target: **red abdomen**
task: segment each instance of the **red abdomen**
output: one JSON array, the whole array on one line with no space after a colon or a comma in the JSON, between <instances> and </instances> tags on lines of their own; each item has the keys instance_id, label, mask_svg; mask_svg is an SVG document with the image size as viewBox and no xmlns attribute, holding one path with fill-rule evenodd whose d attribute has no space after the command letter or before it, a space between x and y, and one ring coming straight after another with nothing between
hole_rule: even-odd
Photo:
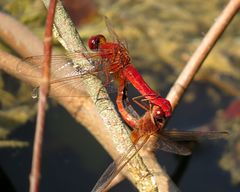
<instances>
[{"instance_id":1,"label":"red abdomen","mask_svg":"<svg viewBox=\"0 0 240 192\"><path fill-rule=\"evenodd\" d=\"M161 97L160 94L151 89L148 85L144 80L141 75L134 67L132 64L128 64L123 70L123 74L132 84L141 94L143 96L151 102L149 103L151 103L160 107L161 107L164 112L166 117L170 117L171 115L172 108L170 102L164 98Z\"/></svg>"}]
</instances>

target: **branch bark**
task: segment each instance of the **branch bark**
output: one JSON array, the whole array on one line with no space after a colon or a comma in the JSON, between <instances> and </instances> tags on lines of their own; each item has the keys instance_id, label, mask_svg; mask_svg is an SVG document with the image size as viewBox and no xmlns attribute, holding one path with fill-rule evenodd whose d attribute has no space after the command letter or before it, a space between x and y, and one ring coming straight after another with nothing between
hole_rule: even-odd
<instances>
[{"instance_id":1,"label":"branch bark","mask_svg":"<svg viewBox=\"0 0 240 192\"><path fill-rule=\"evenodd\" d=\"M94 103L88 98L79 97L79 98L74 97L70 98L58 97L57 100L80 122L88 128L88 129L102 145L111 155L115 159L127 149L131 143L129 136L129 131L121 121L119 117L107 95L100 94L101 100L97 102L96 96L100 87L103 87L97 78L87 83L91 89L90 94L93 99ZM20 52L24 57L39 54L42 49L42 45L40 41L36 39L35 49L29 49L29 44L32 45L31 40L29 43L28 38L32 38L33 35L18 23L4 14L0 14L1 21L7 21L0 24L0 28L2 28L4 33L1 34L6 43L11 42L14 48ZM148 170L144 164L140 156L136 156L135 160L128 164L128 168L124 173L133 183L137 183L139 191L146 191L147 188L152 191L156 191L157 187L154 182L153 175ZM71 51L85 50L81 46L81 42L80 38L76 38L78 35L75 28L69 29L69 25L63 25L69 22L64 13L64 9L58 6L57 7L56 18L59 17L58 13L63 14L62 19L58 24L60 27L56 27L56 29L63 29L63 32L59 33L58 38L67 45L67 49ZM34 85L38 84L37 81L16 72L17 65L20 61L16 58L2 51L0 53L1 57L0 64L2 69L11 74ZM140 184L138 181L142 175L148 175ZM21 35L16 36L16 27ZM69 92L70 87L65 87L64 89ZM32 52L38 49L37 53ZM32 73L39 73L37 70ZM8 27L11 22L11 28ZM55 19L56 25L57 26L57 22ZM78 89L73 91L79 91ZM95 102L96 106L93 106ZM99 114L95 111L99 111ZM4 38L6 36L9 38ZM18 42L17 44L13 42Z\"/></svg>"},{"instance_id":2,"label":"branch bark","mask_svg":"<svg viewBox=\"0 0 240 192\"><path fill-rule=\"evenodd\" d=\"M105 132L111 136L111 141L114 145L119 154L123 154L132 144L129 135L129 130L122 123L119 118L118 114L115 110L113 105L108 96L106 90L102 91L102 86L100 80L93 76L84 80L84 84L87 89L89 94L96 106L98 112L105 125ZM72 22L69 18L60 2L58 2L56 11L55 26L55 34L57 34L56 38L59 40L67 51L74 52L84 51L86 50ZM135 183L137 188L141 191L156 191L157 187L154 181L154 177L149 171L138 154L128 165L127 170L125 173L132 182ZM90 63L86 61L84 64L81 60L82 68L91 68ZM142 182L137 182L141 179L142 175L149 175L140 181ZM43 0L43 1L47 7L49 0ZM79 62L73 60L77 64ZM101 89L99 94L99 90Z\"/></svg>"}]
</instances>

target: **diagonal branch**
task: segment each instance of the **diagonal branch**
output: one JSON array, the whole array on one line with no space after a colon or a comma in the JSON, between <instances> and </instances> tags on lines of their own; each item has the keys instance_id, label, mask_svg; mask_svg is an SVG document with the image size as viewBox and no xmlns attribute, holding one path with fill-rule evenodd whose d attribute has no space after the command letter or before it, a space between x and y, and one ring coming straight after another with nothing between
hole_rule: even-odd
<instances>
[{"instance_id":1,"label":"diagonal branch","mask_svg":"<svg viewBox=\"0 0 240 192\"><path fill-rule=\"evenodd\" d=\"M129 132L120 120L118 115L114 108L114 107L108 96L106 91L102 86L100 80L93 76L92 76L82 81L87 89L89 94L96 106L96 109L104 123L105 127L105 132L111 136L111 141L114 145L117 151L121 154L125 152L129 147L132 143L129 136ZM58 35L57 38L60 38L60 41L67 51L73 52L77 52L81 51L85 49L75 27L72 22L69 18L60 2L58 2L56 12L55 27L55 31ZM128 166L128 173L129 177L133 183L136 183L137 187L140 191L145 191L147 187L152 190L156 191L156 186L153 179L153 175L147 169L139 155L137 155L134 161L131 161ZM81 60L81 67L87 68L91 67L89 62L86 61L83 65ZM148 175L141 183L137 182L142 175ZM43 1L47 7L49 1L43 0ZM72 60L77 64L78 64L78 60ZM101 92L98 91L101 89Z\"/></svg>"},{"instance_id":2,"label":"diagonal branch","mask_svg":"<svg viewBox=\"0 0 240 192\"><path fill-rule=\"evenodd\" d=\"M56 98L78 121L87 126L89 130L113 157L117 158L120 152L124 151L131 144L131 140L129 139L128 130L124 126L120 120L110 101L106 99L96 102L96 97L93 97L97 106L96 108L89 98L78 97L80 98L74 97L68 98L60 97ZM13 43L16 39L17 44L11 43L12 47L19 51L21 55L25 56L34 55L39 55L39 50L43 49L39 40L29 42L28 39L33 37L26 28L22 27L15 21L4 14L0 14L1 21L6 21L6 23L1 22L0 27L4 29L2 34L3 38L7 36L8 41ZM133 183L137 183L138 179L143 175L149 175L140 183L138 183L140 192L147 188L156 189L153 177L138 156L136 160L131 162L130 168L133 168L125 172ZM8 54L0 51L0 67L9 73L34 85L39 83L35 80L16 72L17 65L20 61ZM92 83L90 87L94 90L98 90L101 85L100 83ZM68 27L62 25L62 27L67 33L71 31ZM33 43L35 43L35 49L29 49L29 45ZM97 107L102 119L99 118L99 114L95 111ZM16 28L21 35L15 35ZM67 93L69 91L70 87L65 87ZM70 40L70 45L73 45L74 40ZM115 144L120 151L116 151ZM10 24L14 25L9 29ZM104 120L104 122L107 126L102 125ZM34 51L38 51L37 53L32 52ZM98 85L98 88L93 86ZM66 21L64 18L64 24ZM79 47L79 44L75 45ZM38 71L34 72L38 74ZM78 89L73 91L79 91ZM38 49L36 47L41 47Z\"/></svg>"}]
</instances>

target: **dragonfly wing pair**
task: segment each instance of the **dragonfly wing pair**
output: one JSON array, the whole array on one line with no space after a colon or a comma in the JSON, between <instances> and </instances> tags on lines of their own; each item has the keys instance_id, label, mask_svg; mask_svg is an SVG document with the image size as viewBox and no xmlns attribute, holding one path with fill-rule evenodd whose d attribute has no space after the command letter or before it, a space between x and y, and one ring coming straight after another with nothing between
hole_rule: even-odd
<instances>
[{"instance_id":1,"label":"dragonfly wing pair","mask_svg":"<svg viewBox=\"0 0 240 192\"><path fill-rule=\"evenodd\" d=\"M161 133L156 135L158 137L158 141L156 144L156 148L158 148L161 150L168 152L186 156L191 154L191 150L186 146L181 143L177 143L179 142L183 142L198 141L205 139L216 139L223 138L228 135L228 131L190 131L170 130L163 130Z\"/></svg>"},{"instance_id":2,"label":"dragonfly wing pair","mask_svg":"<svg viewBox=\"0 0 240 192\"><path fill-rule=\"evenodd\" d=\"M91 192L98 192L107 191L107 189L112 181L121 171L125 166L140 150L148 140L150 136L145 136L141 138L140 139L137 145L131 145L124 155L120 156L116 161L112 162L99 179L94 187Z\"/></svg>"},{"instance_id":3,"label":"dragonfly wing pair","mask_svg":"<svg viewBox=\"0 0 240 192\"><path fill-rule=\"evenodd\" d=\"M56 97L71 97L88 96L84 89L83 80L93 75L98 77L103 81L104 85L110 84L110 82L105 82L106 80L110 81L110 77L106 77L106 75L111 75L104 72L105 68L109 65L109 61L106 59L103 60L99 55L99 53L80 53L74 52L76 53L70 53L66 55L56 55L52 56L51 65L50 95L50 96L54 95ZM33 94L37 94L38 87L41 83L42 77L41 73L42 71L42 65L44 60L44 56L42 55L40 56L36 56L28 57L21 61L17 66L17 72L22 74L27 77L32 79L35 83L36 87ZM82 68L83 62L89 62L91 63L90 69ZM109 91L113 91L112 87L110 87ZM108 53L106 49L106 54Z\"/></svg>"}]
</instances>

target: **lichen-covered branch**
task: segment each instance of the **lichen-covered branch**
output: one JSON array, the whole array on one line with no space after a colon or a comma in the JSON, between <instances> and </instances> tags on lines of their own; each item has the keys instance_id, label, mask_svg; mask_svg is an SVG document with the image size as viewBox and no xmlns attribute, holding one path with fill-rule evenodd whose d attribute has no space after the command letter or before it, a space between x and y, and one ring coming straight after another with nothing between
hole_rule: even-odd
<instances>
[{"instance_id":1,"label":"lichen-covered branch","mask_svg":"<svg viewBox=\"0 0 240 192\"><path fill-rule=\"evenodd\" d=\"M89 98L83 97L73 97L69 98L59 97L57 99L75 118L89 129L89 130L113 157L117 158L119 155L119 153L114 146L112 139L118 142L119 138L123 143L125 142L127 148L131 142L128 138L128 131L120 121L118 116L109 100L105 99L101 103L98 100L97 105L102 107L105 110L100 111L106 122L110 128L110 132L103 124L102 118L100 119L95 107L93 103ZM17 41L17 44L12 43L12 47L24 56L37 55L41 54L42 47L42 43L37 39L30 43L27 39L34 39L34 36L24 27L8 16L4 14L0 14L1 20L7 21L0 24L0 28L4 29L3 32L2 37L7 43ZM138 190L142 191L146 189L145 185L152 189L157 189L153 182L154 180L148 170L142 162L140 158L138 157L135 163L133 160L130 164L135 165L129 174L126 171L126 175L130 175L131 180L134 184L138 182L136 180L148 172L149 177L147 177L140 183L137 184L141 185ZM35 80L28 77L16 71L17 65L20 61L16 58L4 52L0 52L1 56L0 65L1 69L3 69L7 72L23 80L27 81L33 85L39 84ZM124 144L123 146L120 141L117 147L124 151ZM29 48L29 44L34 44L34 49ZM65 87L67 93L69 92L69 88ZM97 85L101 86L98 82L93 85ZM19 36L15 32L17 28ZM8 40L5 40L6 35ZM11 25L11 28L7 27ZM66 31L70 31L67 28ZM36 70L35 73L39 73ZM96 90L98 88L92 88ZM73 91L79 91L78 89ZM139 175L137 177L133 175ZM102 94L99 96L102 97ZM95 101L96 103L96 96Z\"/></svg>"},{"instance_id":2,"label":"lichen-covered branch","mask_svg":"<svg viewBox=\"0 0 240 192\"><path fill-rule=\"evenodd\" d=\"M121 154L125 152L132 144L132 143L129 137L129 132L120 120L116 112L112 103L109 98L105 89L102 89L103 88L100 80L93 76L84 80L85 87L88 87L88 92L93 101L100 116L104 123L106 129L105 131L111 138L115 146L117 151ZM75 27L74 26L66 13L60 2L58 2L56 11L55 28L58 35L57 38L60 38L60 42L64 44L63 45L67 51L74 52L79 52L85 50L85 49ZM132 182L136 184L139 191L155 191L157 188L154 181L153 176L148 170L139 156L137 155L128 165L128 172L129 178L131 178ZM82 67L89 68L90 63L86 61L84 64L81 60ZM141 175L148 175L141 183L137 181L143 176ZM44 0L43 2L48 6L48 1ZM102 92L99 92L100 88Z\"/></svg>"}]
</instances>

